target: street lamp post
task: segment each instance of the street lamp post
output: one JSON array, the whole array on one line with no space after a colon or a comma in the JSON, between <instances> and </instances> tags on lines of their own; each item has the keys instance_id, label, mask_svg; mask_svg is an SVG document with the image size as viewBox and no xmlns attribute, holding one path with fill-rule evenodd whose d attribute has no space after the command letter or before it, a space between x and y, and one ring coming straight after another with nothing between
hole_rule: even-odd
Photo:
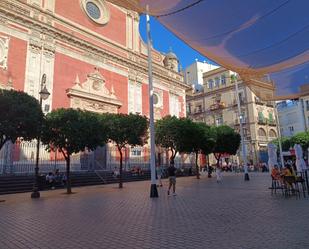
<instances>
[{"instance_id":1,"label":"street lamp post","mask_svg":"<svg viewBox=\"0 0 309 249\"><path fill-rule=\"evenodd\" d=\"M148 87L149 99L149 108L150 136L150 150L151 148L150 157L151 179L151 184L150 197L153 198L157 198L158 196L158 192L156 184L155 165L155 139L154 118L153 97L153 86L152 65L151 46L150 25L150 20L148 12L148 4L147 7L146 23L147 35L147 40L148 62L148 71L149 83Z\"/></svg>"},{"instance_id":2,"label":"street lamp post","mask_svg":"<svg viewBox=\"0 0 309 249\"><path fill-rule=\"evenodd\" d=\"M240 131L241 139L241 143L242 153L244 165L244 179L245 181L249 181L250 180L248 172L247 157L245 142L243 128L243 118L241 112L240 101L238 87L238 79L236 79L235 82L235 88L237 104L239 117Z\"/></svg>"},{"instance_id":3,"label":"street lamp post","mask_svg":"<svg viewBox=\"0 0 309 249\"><path fill-rule=\"evenodd\" d=\"M35 173L35 181L32 194L31 193L31 198L38 198L40 197L40 193L38 188L39 166L39 159L40 141L41 135L39 134L37 138L36 156ZM45 84L46 82L46 74L43 74L42 77L40 87L39 97L40 97L39 101L41 109L42 109L42 101L47 99L48 98L50 94L47 89ZM40 131L41 133L41 128Z\"/></svg>"}]
</instances>

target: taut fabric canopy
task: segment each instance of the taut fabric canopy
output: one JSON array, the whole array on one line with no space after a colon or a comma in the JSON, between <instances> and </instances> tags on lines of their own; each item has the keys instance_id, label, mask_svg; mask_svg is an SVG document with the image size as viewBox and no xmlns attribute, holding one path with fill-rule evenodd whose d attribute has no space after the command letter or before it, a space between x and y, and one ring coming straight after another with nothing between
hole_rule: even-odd
<instances>
[{"instance_id":1,"label":"taut fabric canopy","mask_svg":"<svg viewBox=\"0 0 309 249\"><path fill-rule=\"evenodd\" d=\"M309 93L309 0L303 0L183 0L109 0L116 4L142 13L146 13L146 6L149 5L149 14L155 16L160 22L191 47L210 59L223 66L240 74L241 78L261 97L265 99L278 99L298 97L300 93ZM266 89L275 90L274 96Z\"/></svg>"}]
</instances>

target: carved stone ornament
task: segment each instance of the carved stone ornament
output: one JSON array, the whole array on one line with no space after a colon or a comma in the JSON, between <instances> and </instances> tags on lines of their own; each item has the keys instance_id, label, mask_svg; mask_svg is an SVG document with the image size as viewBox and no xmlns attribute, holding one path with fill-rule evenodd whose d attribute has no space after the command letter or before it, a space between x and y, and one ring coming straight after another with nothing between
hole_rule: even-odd
<instances>
[{"instance_id":1,"label":"carved stone ornament","mask_svg":"<svg viewBox=\"0 0 309 249\"><path fill-rule=\"evenodd\" d=\"M7 69L7 62L8 54L9 42L9 38L7 37L1 37L0 35L0 68Z\"/></svg>"},{"instance_id":2,"label":"carved stone ornament","mask_svg":"<svg viewBox=\"0 0 309 249\"><path fill-rule=\"evenodd\" d=\"M161 113L161 109L156 107L154 107L154 119L157 120L161 119L162 117Z\"/></svg>"},{"instance_id":3,"label":"carved stone ornament","mask_svg":"<svg viewBox=\"0 0 309 249\"><path fill-rule=\"evenodd\" d=\"M105 80L96 67L95 72L87 75L87 79L84 83L80 83L78 75L76 77L75 84L73 87L66 90L68 96L71 100L71 108L77 108L94 112L101 113L107 113L105 112L113 113L117 113L119 109L122 105L121 101L118 100L114 93L113 86L110 92L105 85Z\"/></svg>"}]
</instances>

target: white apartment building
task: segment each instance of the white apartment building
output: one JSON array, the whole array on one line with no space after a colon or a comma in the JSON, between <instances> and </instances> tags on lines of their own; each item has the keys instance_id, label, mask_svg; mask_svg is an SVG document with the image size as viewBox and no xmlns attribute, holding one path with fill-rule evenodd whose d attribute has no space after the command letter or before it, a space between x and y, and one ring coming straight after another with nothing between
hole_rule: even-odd
<instances>
[{"instance_id":1,"label":"white apartment building","mask_svg":"<svg viewBox=\"0 0 309 249\"><path fill-rule=\"evenodd\" d=\"M220 67L209 63L205 61L204 62L200 62L196 60L196 61L185 69L184 74L185 81L187 84L196 86L197 85L203 86L203 74L206 72L219 68Z\"/></svg>"},{"instance_id":2,"label":"white apartment building","mask_svg":"<svg viewBox=\"0 0 309 249\"><path fill-rule=\"evenodd\" d=\"M290 137L296 134L297 133L302 132L307 130L307 126L306 121L304 114L304 109L303 100L301 99L299 100L292 100L284 101L277 103L277 109L278 113L281 136L286 137Z\"/></svg>"}]
</instances>

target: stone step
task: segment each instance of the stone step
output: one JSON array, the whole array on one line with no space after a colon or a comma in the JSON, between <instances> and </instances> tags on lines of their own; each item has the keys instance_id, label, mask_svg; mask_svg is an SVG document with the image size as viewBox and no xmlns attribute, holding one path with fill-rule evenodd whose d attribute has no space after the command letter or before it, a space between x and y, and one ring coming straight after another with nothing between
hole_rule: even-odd
<instances>
[{"instance_id":1,"label":"stone step","mask_svg":"<svg viewBox=\"0 0 309 249\"><path fill-rule=\"evenodd\" d=\"M34 175L22 176L15 176L9 175L11 176L0 176L0 195L3 194L29 192L33 189L34 179ZM75 173L75 172L70 174L72 187L95 185L118 183L119 179L114 177L111 172L99 172L100 178L96 173L92 172L85 172ZM143 180L150 179L150 171L144 173L144 174L140 176L132 176L130 173L126 172L123 175L123 182L138 181ZM44 181L43 186L41 186L42 190L46 190L50 188ZM59 186L55 188L64 188L63 186Z\"/></svg>"}]
</instances>

